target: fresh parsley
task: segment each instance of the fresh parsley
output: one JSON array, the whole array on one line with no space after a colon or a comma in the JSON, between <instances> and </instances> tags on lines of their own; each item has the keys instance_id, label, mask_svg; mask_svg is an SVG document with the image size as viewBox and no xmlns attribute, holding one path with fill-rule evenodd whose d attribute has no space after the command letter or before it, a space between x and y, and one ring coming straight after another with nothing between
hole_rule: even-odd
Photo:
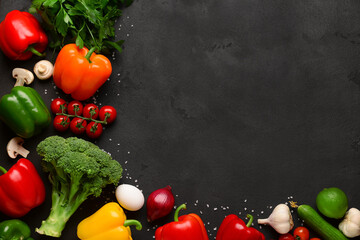
<instances>
[{"instance_id":1,"label":"fresh parsley","mask_svg":"<svg viewBox=\"0 0 360 240\"><path fill-rule=\"evenodd\" d=\"M109 53L113 48L121 52L122 48L123 40L119 41L114 41L115 35L114 23L120 17L122 13L121 9L130 5L134 0L46 0L33 0L29 12L34 13L39 13L45 24L49 33L50 42L49 46L52 48L59 48L68 43L74 43L81 48L85 46L88 48L96 47L98 52Z\"/></svg>"}]
</instances>

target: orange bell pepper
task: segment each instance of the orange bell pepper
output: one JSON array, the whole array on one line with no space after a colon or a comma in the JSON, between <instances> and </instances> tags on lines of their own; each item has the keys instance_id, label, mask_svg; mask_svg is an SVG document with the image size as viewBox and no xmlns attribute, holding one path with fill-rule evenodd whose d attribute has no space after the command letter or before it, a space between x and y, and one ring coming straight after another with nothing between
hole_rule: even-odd
<instances>
[{"instance_id":1,"label":"orange bell pepper","mask_svg":"<svg viewBox=\"0 0 360 240\"><path fill-rule=\"evenodd\" d=\"M60 51L55 62L54 67L53 79L56 86L61 89L67 94L71 94L72 98L79 100L85 100L91 97L106 81L110 77L112 70L111 62L108 58L102 55L93 53L97 49L92 47L89 51L85 46L81 49L76 46L76 44L67 44Z\"/></svg>"}]
</instances>

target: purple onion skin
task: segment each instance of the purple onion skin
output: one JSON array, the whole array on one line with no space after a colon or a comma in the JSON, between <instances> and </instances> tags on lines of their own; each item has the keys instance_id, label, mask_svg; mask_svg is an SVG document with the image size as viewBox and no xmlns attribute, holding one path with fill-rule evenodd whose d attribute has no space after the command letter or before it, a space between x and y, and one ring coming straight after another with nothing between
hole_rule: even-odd
<instances>
[{"instance_id":1,"label":"purple onion skin","mask_svg":"<svg viewBox=\"0 0 360 240\"><path fill-rule=\"evenodd\" d=\"M167 186L167 187L156 190L150 194L147 200L146 206L147 208L147 217L150 222L158 219L167 215L171 212L174 207L174 203L175 201L170 186Z\"/></svg>"}]
</instances>

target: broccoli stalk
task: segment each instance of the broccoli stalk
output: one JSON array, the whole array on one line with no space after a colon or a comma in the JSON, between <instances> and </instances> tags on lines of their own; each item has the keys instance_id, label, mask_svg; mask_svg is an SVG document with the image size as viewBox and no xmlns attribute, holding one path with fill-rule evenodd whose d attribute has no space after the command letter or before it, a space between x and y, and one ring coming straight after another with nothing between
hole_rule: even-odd
<instances>
[{"instance_id":1,"label":"broccoli stalk","mask_svg":"<svg viewBox=\"0 0 360 240\"><path fill-rule=\"evenodd\" d=\"M58 136L51 136L40 142L37 148L38 154L43 157L42 162L43 170L49 173L49 179L52 186L52 205L49 217L43 221L40 227L36 229L38 233L54 237L60 237L62 231L65 227L66 223L83 202L90 196L99 197L103 188L109 184L117 184L121 177L122 173L121 165L108 154L100 149L93 143L75 137L71 137L66 139Z\"/></svg>"}]
</instances>

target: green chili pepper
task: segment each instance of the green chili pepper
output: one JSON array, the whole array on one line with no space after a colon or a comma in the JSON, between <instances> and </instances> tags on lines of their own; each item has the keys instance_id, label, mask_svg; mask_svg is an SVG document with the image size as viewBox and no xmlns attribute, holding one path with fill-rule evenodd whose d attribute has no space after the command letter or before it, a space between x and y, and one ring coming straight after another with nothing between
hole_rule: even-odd
<instances>
[{"instance_id":1,"label":"green chili pepper","mask_svg":"<svg viewBox=\"0 0 360 240\"><path fill-rule=\"evenodd\" d=\"M19 136L25 138L29 138L40 133L40 132L50 124L51 120L50 112L49 111L41 97L32 87L17 86L12 89L10 94L7 94L2 97L0 101L0 119L11 129Z\"/></svg>"},{"instance_id":2,"label":"green chili pepper","mask_svg":"<svg viewBox=\"0 0 360 240\"><path fill-rule=\"evenodd\" d=\"M0 223L0 240L35 240L29 236L31 236L31 231L28 225L24 222L20 220L16 219L10 219L12 220L7 220Z\"/></svg>"}]
</instances>

